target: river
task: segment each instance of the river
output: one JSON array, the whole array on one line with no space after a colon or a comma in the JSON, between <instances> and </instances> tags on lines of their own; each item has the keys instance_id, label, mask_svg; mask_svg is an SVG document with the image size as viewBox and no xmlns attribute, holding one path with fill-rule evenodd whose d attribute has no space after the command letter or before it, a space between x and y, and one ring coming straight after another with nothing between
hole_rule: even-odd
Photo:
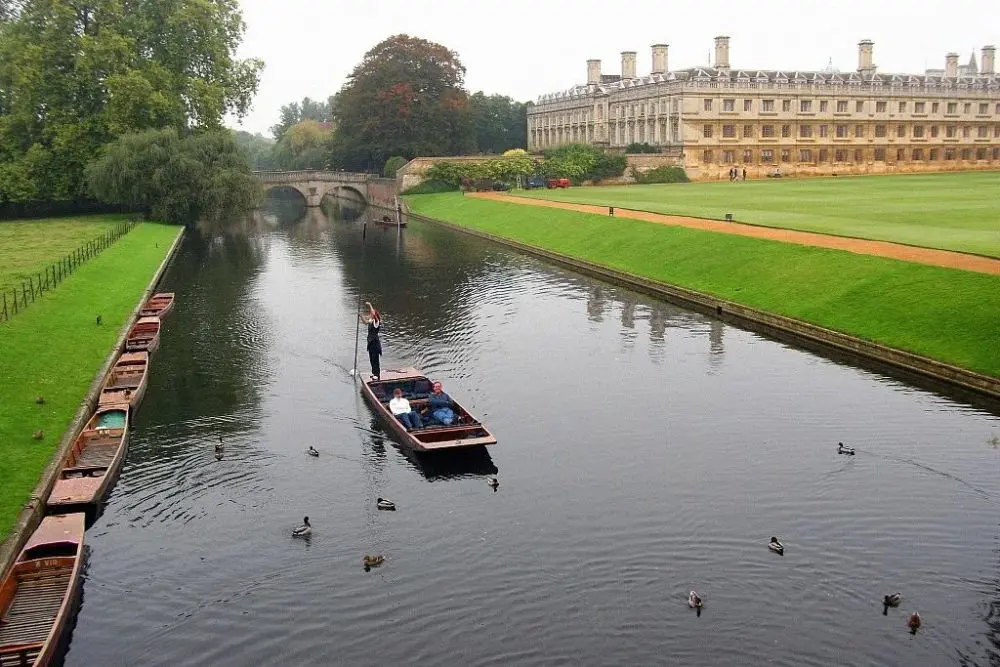
<instances>
[{"instance_id":1,"label":"river","mask_svg":"<svg viewBox=\"0 0 1000 667\"><path fill-rule=\"evenodd\" d=\"M448 230L413 222L403 232L370 226L363 245L360 221L332 220L313 210L301 220L276 203L270 214L214 237L191 235L185 242L163 285L179 297L166 323L126 465L106 508L86 536L91 549L82 603L66 665L606 665L611 664L984 665L1000 663L1000 418L995 414L863 369L828 359ZM352 377L358 290L385 314L383 368L418 365L486 422L500 440L488 453L434 461L403 452L379 430ZM903 605L883 616L882 595L902 591ZM309 541L289 536L306 514L315 532ZM383 553L386 565L365 573L362 555ZM914 637L905 625L910 611L920 611L925 625ZM706 600L700 618L685 603L691 588ZM784 557L765 548L771 534L786 542ZM376 511L379 495L396 501L398 512ZM836 454L838 440L858 447L854 457ZM212 455L219 434L226 443L222 461ZM496 493L485 482L491 474L501 481ZM363 334L359 365L367 371Z\"/></svg>"}]
</instances>

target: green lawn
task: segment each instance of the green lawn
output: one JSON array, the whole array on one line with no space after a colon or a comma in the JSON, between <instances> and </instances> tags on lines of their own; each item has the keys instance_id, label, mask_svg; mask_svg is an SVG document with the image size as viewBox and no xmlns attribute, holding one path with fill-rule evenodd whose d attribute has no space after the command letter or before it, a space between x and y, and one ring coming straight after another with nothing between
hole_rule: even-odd
<instances>
[{"instance_id":1,"label":"green lawn","mask_svg":"<svg viewBox=\"0 0 1000 667\"><path fill-rule=\"evenodd\" d=\"M51 457L127 319L179 232L180 227L143 223L98 256L83 265L43 299L0 326L0 476L0 536L5 536ZM34 441L33 432L43 430L44 440ZM11 257L4 252L0 272L8 263ZM87 238L97 228L85 224L89 231L80 238ZM102 315L103 326L96 326L96 315ZM36 405L36 396L44 396L44 404ZM31 235L36 230L24 227Z\"/></svg>"},{"instance_id":2,"label":"green lawn","mask_svg":"<svg viewBox=\"0 0 1000 667\"><path fill-rule=\"evenodd\" d=\"M567 190L542 190L517 192L529 196L563 201L613 206L663 213L720 219L731 212L738 221L761 225L896 242L1000 257L1000 172L967 172L923 175L841 177L817 179L769 179L732 183L728 181L682 184L571 188Z\"/></svg>"},{"instance_id":3,"label":"green lawn","mask_svg":"<svg viewBox=\"0 0 1000 667\"><path fill-rule=\"evenodd\" d=\"M124 215L96 215L83 217L20 221L0 222L0 289L12 287L38 274L88 241L93 240L128 218Z\"/></svg>"},{"instance_id":4,"label":"green lawn","mask_svg":"<svg viewBox=\"0 0 1000 667\"><path fill-rule=\"evenodd\" d=\"M605 216L469 198L450 193L407 197L408 203L416 213L477 229L572 257L702 292L766 311L773 312L985 373L1000 377L1000 277L838 251Z\"/></svg>"}]
</instances>

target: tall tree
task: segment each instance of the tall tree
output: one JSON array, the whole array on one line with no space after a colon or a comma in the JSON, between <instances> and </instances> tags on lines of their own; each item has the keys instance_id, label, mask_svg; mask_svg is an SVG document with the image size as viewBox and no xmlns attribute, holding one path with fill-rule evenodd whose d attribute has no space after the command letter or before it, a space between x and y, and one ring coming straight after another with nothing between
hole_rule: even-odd
<instances>
[{"instance_id":1,"label":"tall tree","mask_svg":"<svg viewBox=\"0 0 1000 667\"><path fill-rule=\"evenodd\" d=\"M277 168L274 161L273 152L275 145L273 140L258 133L253 134L242 130L233 132L233 137L238 147L242 150L249 161L251 168L255 170L271 170Z\"/></svg>"},{"instance_id":2,"label":"tall tree","mask_svg":"<svg viewBox=\"0 0 1000 667\"><path fill-rule=\"evenodd\" d=\"M277 168L293 170L312 169L323 169L329 166L331 145L333 136L331 123L307 119L292 126L285 132L273 150L273 159Z\"/></svg>"},{"instance_id":3,"label":"tall tree","mask_svg":"<svg viewBox=\"0 0 1000 667\"><path fill-rule=\"evenodd\" d=\"M526 104L515 101L509 97L498 95L486 95L481 91L472 95L469 100L476 145L477 150L482 153L501 154L508 149L517 148L526 148L527 135Z\"/></svg>"},{"instance_id":4,"label":"tall tree","mask_svg":"<svg viewBox=\"0 0 1000 667\"><path fill-rule=\"evenodd\" d=\"M315 101L308 97L303 98L302 103L296 102L282 106L280 110L280 121L270 129L275 139L280 141L286 132L293 126L303 121L310 120L322 123L329 123L334 121L333 106L334 97L330 96L326 102Z\"/></svg>"},{"instance_id":5,"label":"tall tree","mask_svg":"<svg viewBox=\"0 0 1000 667\"><path fill-rule=\"evenodd\" d=\"M439 44L406 35L396 35L381 42L365 54L337 95L337 126L334 140L333 163L346 169L380 171L390 156L451 155L464 153L473 147L468 98L463 86L465 70L456 53Z\"/></svg>"}]
</instances>

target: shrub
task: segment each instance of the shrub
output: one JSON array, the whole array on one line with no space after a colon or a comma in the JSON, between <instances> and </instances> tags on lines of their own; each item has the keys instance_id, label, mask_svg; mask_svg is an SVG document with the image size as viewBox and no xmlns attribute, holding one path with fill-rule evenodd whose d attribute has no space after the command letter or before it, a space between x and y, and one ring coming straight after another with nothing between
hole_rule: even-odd
<instances>
[{"instance_id":1,"label":"shrub","mask_svg":"<svg viewBox=\"0 0 1000 667\"><path fill-rule=\"evenodd\" d=\"M625 151L626 154L637 154L656 153L660 153L660 148L647 143L641 143L635 142L626 146Z\"/></svg>"},{"instance_id":2,"label":"shrub","mask_svg":"<svg viewBox=\"0 0 1000 667\"><path fill-rule=\"evenodd\" d=\"M433 194L437 193L454 191L458 190L458 185L438 180L426 180L403 191L403 195Z\"/></svg>"},{"instance_id":3,"label":"shrub","mask_svg":"<svg viewBox=\"0 0 1000 667\"><path fill-rule=\"evenodd\" d=\"M645 173L640 173L633 166L632 174L636 182L642 184L684 183L690 182L685 170L679 166L664 166L656 168Z\"/></svg>"},{"instance_id":4,"label":"shrub","mask_svg":"<svg viewBox=\"0 0 1000 667\"><path fill-rule=\"evenodd\" d=\"M626 167L626 158L621 155L612 155L594 146L583 144L571 144L547 150L544 153L546 159L542 166L542 175L554 178L570 178L575 184L585 180L598 180L622 175Z\"/></svg>"},{"instance_id":5,"label":"shrub","mask_svg":"<svg viewBox=\"0 0 1000 667\"><path fill-rule=\"evenodd\" d=\"M388 159L383 169L383 176L390 178L395 178L397 171L408 163L408 161L405 157L399 156L393 156Z\"/></svg>"},{"instance_id":6,"label":"shrub","mask_svg":"<svg viewBox=\"0 0 1000 667\"><path fill-rule=\"evenodd\" d=\"M502 156L506 157L522 156L528 154L525 149L517 148L513 148L515 149L510 149L504 152Z\"/></svg>"}]
</instances>

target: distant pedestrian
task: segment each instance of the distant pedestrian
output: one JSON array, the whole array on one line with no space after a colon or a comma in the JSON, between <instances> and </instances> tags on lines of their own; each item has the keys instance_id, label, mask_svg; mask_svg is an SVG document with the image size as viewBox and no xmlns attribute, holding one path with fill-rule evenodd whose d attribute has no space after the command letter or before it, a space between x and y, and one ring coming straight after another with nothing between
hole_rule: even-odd
<instances>
[{"instance_id":1,"label":"distant pedestrian","mask_svg":"<svg viewBox=\"0 0 1000 667\"><path fill-rule=\"evenodd\" d=\"M379 381L380 371L380 357L382 354L382 349L379 334L382 323L380 313L374 308L370 302L365 302L365 305L368 309L368 314L359 314L360 320L368 326L367 345L367 350L369 354L372 371L372 380Z\"/></svg>"},{"instance_id":2,"label":"distant pedestrian","mask_svg":"<svg viewBox=\"0 0 1000 667\"><path fill-rule=\"evenodd\" d=\"M742 180L745 182L747 178L747 171L745 167L742 170Z\"/></svg>"},{"instance_id":3,"label":"distant pedestrian","mask_svg":"<svg viewBox=\"0 0 1000 667\"><path fill-rule=\"evenodd\" d=\"M613 217L614 215L614 207L609 207L609 216Z\"/></svg>"}]
</instances>

